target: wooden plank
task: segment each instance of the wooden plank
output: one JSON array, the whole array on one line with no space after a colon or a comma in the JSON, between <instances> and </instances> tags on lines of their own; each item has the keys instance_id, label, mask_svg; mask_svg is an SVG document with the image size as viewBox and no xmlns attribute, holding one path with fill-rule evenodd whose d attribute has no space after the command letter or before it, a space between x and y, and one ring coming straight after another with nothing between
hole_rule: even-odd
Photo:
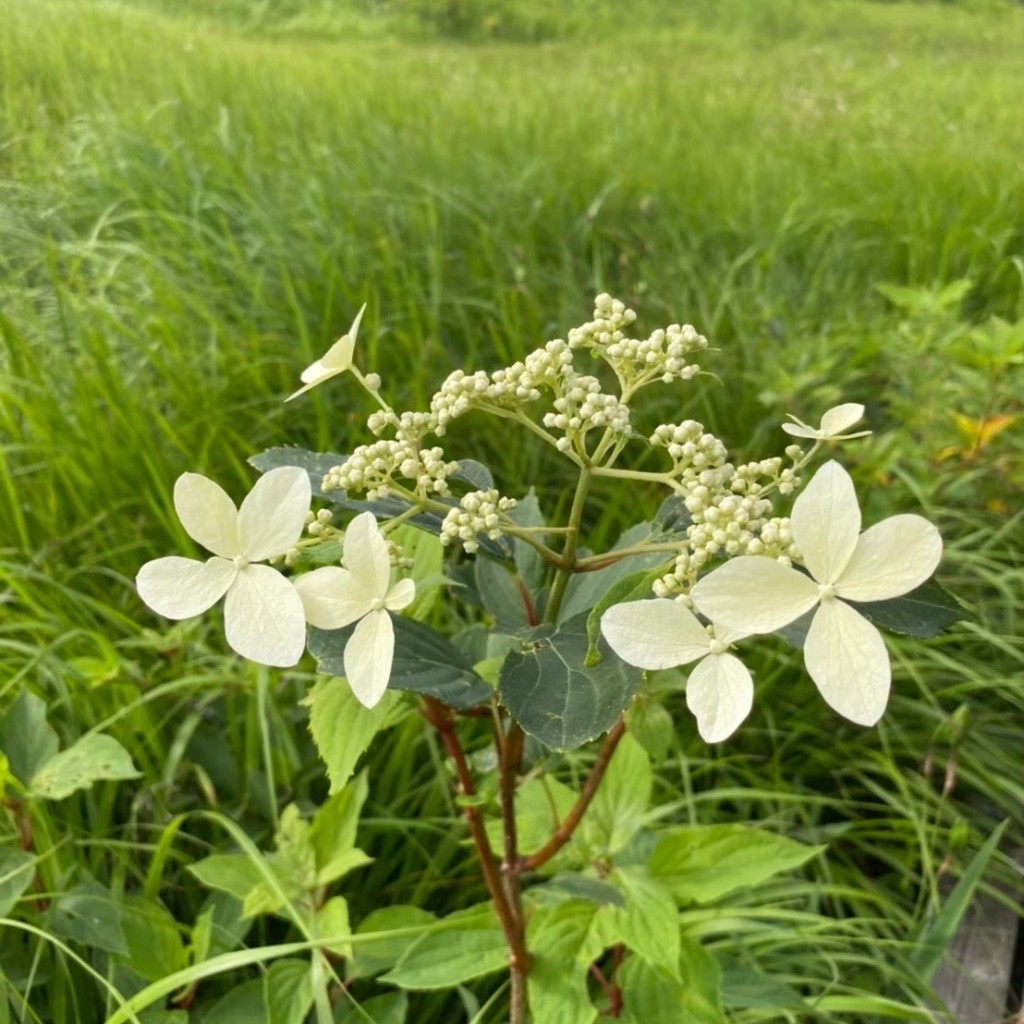
<instances>
[{"instance_id":1,"label":"wooden plank","mask_svg":"<svg viewBox=\"0 0 1024 1024\"><path fill-rule=\"evenodd\" d=\"M935 991L949 1007L954 1024L993 1024L1005 1020L1018 928L1021 923L1014 911L988 896L980 893L972 903L957 932L934 982Z\"/></svg>"}]
</instances>

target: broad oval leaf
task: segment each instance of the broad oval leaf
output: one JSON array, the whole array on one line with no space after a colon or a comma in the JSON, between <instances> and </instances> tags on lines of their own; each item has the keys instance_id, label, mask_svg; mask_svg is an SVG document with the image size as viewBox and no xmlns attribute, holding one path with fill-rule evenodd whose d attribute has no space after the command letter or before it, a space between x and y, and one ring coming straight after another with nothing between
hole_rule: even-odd
<instances>
[{"instance_id":1,"label":"broad oval leaf","mask_svg":"<svg viewBox=\"0 0 1024 1024\"><path fill-rule=\"evenodd\" d=\"M935 636L956 622L968 619L964 609L954 597L932 578L906 594L896 598L877 602L848 602L852 606L877 626L895 633L926 639Z\"/></svg>"},{"instance_id":2,"label":"broad oval leaf","mask_svg":"<svg viewBox=\"0 0 1024 1024\"><path fill-rule=\"evenodd\" d=\"M502 669L499 685L500 701L527 733L552 749L565 750L576 748L606 732L629 704L640 682L641 670L624 663L602 639L597 646L602 660L592 668L585 665L588 648L587 617L585 613L556 627L540 627L526 634L521 651L510 653Z\"/></svg>"},{"instance_id":3,"label":"broad oval leaf","mask_svg":"<svg viewBox=\"0 0 1024 1024\"><path fill-rule=\"evenodd\" d=\"M463 709L487 702L492 694L492 690L457 649L439 633L426 625L407 618L394 616L395 646L389 689L419 693L433 697L454 708ZM338 630L310 629L308 647L324 673L344 678L343 652L352 627Z\"/></svg>"},{"instance_id":4,"label":"broad oval leaf","mask_svg":"<svg viewBox=\"0 0 1024 1024\"><path fill-rule=\"evenodd\" d=\"M53 800L61 800L78 790L90 787L94 782L102 780L123 780L137 778L140 774L135 768L128 751L114 738L104 734L88 734L67 749L51 757L36 773L31 782L30 791L35 796Z\"/></svg>"}]
</instances>

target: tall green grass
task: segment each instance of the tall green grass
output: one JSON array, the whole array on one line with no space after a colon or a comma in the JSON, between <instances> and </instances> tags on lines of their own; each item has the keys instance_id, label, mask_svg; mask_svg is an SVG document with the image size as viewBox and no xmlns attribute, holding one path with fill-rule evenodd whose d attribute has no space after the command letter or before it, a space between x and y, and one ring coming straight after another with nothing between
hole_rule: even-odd
<instances>
[{"instance_id":1,"label":"tall green grass","mask_svg":"<svg viewBox=\"0 0 1024 1024\"><path fill-rule=\"evenodd\" d=\"M210 472L240 494L250 477L243 460L260 447L290 442L339 451L358 441L365 408L341 379L285 408L299 370L343 331L366 300L360 358L400 403L421 404L451 368L498 367L588 317L593 294L607 289L638 307L644 325L689 319L720 348L704 364L723 378L696 385L687 410L753 456L777 451L782 412L812 415L839 399L867 401L875 438L854 450L872 517L919 498L951 539L944 574L974 617L948 639L896 647L897 699L878 733L838 728L784 648L769 650L760 666L757 714L735 743L710 751L694 742L680 701L671 706L681 726L657 793L669 820L771 820L832 843L828 864L795 889L764 892L713 942L825 997L867 992L923 1001L901 946L937 902L941 876L963 864L961 817L974 839L1020 806L1021 520L1014 503L1024 490L1019 430L938 462L957 437L947 414L1020 414L1019 361L971 375L944 355L943 337L998 316L1015 323L1024 317L1023 12L1001 5L963 7L845 3L644 4L623 28L611 4L522 5L516 23L446 26L429 5L85 3L0 1L0 706L26 684L46 697L63 740L103 726L132 749L143 784L100 787L39 814L45 884L57 892L89 873L109 885L141 886L171 816L206 808L228 813L266 846L278 804L321 800L325 787L297 702L309 680L297 673L274 682L226 658L215 622L162 628L137 601L130 580L144 559L188 547L169 502L173 480L185 468ZM452 808L439 754L411 727L370 763L373 788L366 833L376 861L352 903L356 922L382 898L450 908L479 895L447 824ZM30 941L14 959L50 972L28 1020L89 1020L98 998L73 963ZM193 922L204 898L183 867L228 840L209 820L189 819L153 882L179 922ZM486 459L513 494L533 483L552 506L563 482L545 461L467 426L450 438L450 451ZM955 307L915 320L874 287L888 281L926 291L961 277L972 283ZM596 545L636 515L609 500L607 522L587 524ZM454 1018L457 1004L424 996L416 1020ZM949 717L964 703L973 710L966 735L953 731ZM252 932L249 943L282 941L283 925ZM443 35L515 39L469 46ZM829 951L808 968L808 948ZM956 786L942 792L951 759ZM673 397L662 418L681 418Z\"/></svg>"}]
</instances>

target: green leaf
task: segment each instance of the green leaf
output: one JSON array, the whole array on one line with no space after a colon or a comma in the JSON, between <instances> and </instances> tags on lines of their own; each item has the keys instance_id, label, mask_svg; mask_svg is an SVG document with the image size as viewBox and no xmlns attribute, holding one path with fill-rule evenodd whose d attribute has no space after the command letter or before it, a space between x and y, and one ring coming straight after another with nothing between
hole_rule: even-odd
<instances>
[{"instance_id":1,"label":"green leaf","mask_svg":"<svg viewBox=\"0 0 1024 1024\"><path fill-rule=\"evenodd\" d=\"M311 732L318 751L325 764L332 794L339 793L349 780L359 759L377 734L394 723L400 702L396 694L385 694L380 703L373 708L366 708L357 700L347 682L339 678L319 679L303 702L309 708Z\"/></svg>"},{"instance_id":2,"label":"green leaf","mask_svg":"<svg viewBox=\"0 0 1024 1024\"><path fill-rule=\"evenodd\" d=\"M133 765L130 755L118 741L104 734L88 734L67 749L54 755L35 772L30 785L32 795L52 800L61 800L78 790L90 787L95 781L132 779L140 775Z\"/></svg>"},{"instance_id":3,"label":"green leaf","mask_svg":"<svg viewBox=\"0 0 1024 1024\"><path fill-rule=\"evenodd\" d=\"M901 597L879 602L848 602L875 625L896 633L921 638L930 638L949 628L953 623L968 619L966 612L953 596L932 579Z\"/></svg>"},{"instance_id":4,"label":"green leaf","mask_svg":"<svg viewBox=\"0 0 1024 1024\"><path fill-rule=\"evenodd\" d=\"M591 1024L598 1014L588 994L587 976L590 966L603 950L603 942L594 922L603 909L590 901L572 900L556 906L535 910L528 923L527 944L533 958L527 981L530 1007L534 1024Z\"/></svg>"},{"instance_id":5,"label":"green leaf","mask_svg":"<svg viewBox=\"0 0 1024 1024\"><path fill-rule=\"evenodd\" d=\"M347 966L346 974L349 980L377 975L393 967L416 940L417 935L401 934L391 938L386 937L361 941L354 945L353 955ZM362 921L357 930L357 935L414 929L418 928L427 929L436 923L435 916L417 906L395 905L372 912Z\"/></svg>"},{"instance_id":6,"label":"green leaf","mask_svg":"<svg viewBox=\"0 0 1024 1024\"><path fill-rule=\"evenodd\" d=\"M626 557L602 569L573 576L567 587L560 615L560 621L571 619L590 610L611 587L622 578L638 572L651 570L666 563L669 556L663 551L643 553ZM658 524L643 522L633 526L622 535L611 550L613 552L647 542L663 542L673 535L664 532Z\"/></svg>"},{"instance_id":7,"label":"green leaf","mask_svg":"<svg viewBox=\"0 0 1024 1024\"><path fill-rule=\"evenodd\" d=\"M413 602L405 611L408 616L418 621L424 621L429 618L443 593L443 589L447 582L443 574L443 547L438 537L412 526L403 525L390 534L390 538L400 545L405 555L412 563L407 575L414 581L416 589Z\"/></svg>"},{"instance_id":8,"label":"green leaf","mask_svg":"<svg viewBox=\"0 0 1024 1024\"><path fill-rule=\"evenodd\" d=\"M621 892L608 882L582 874L563 871L541 885L531 887L527 892L530 899L542 906L553 906L571 899L589 901L599 905L625 906L625 899Z\"/></svg>"},{"instance_id":9,"label":"green leaf","mask_svg":"<svg viewBox=\"0 0 1024 1024\"><path fill-rule=\"evenodd\" d=\"M592 850L596 850L604 857L609 857L622 850L645 824L653 786L653 775L648 757L638 742L627 732L619 742L602 782L584 820L582 840Z\"/></svg>"},{"instance_id":10,"label":"green leaf","mask_svg":"<svg viewBox=\"0 0 1024 1024\"><path fill-rule=\"evenodd\" d=\"M452 707L461 709L490 701L492 690L473 670L471 665L455 647L436 630L407 618L393 616L395 647L389 688L429 695ZM318 660L320 671L338 677L344 677L343 650L353 627L329 631L310 628L308 649Z\"/></svg>"},{"instance_id":11,"label":"green leaf","mask_svg":"<svg viewBox=\"0 0 1024 1024\"><path fill-rule=\"evenodd\" d=\"M314 1000L310 964L307 960L283 959L273 963L264 976L263 981L268 1024L303 1024Z\"/></svg>"},{"instance_id":12,"label":"green leaf","mask_svg":"<svg viewBox=\"0 0 1024 1024\"><path fill-rule=\"evenodd\" d=\"M41 767L57 754L59 743L57 733L47 722L45 702L26 688L22 689L17 699L0 720L0 749L6 754L10 768L19 781L27 785Z\"/></svg>"},{"instance_id":13,"label":"green leaf","mask_svg":"<svg viewBox=\"0 0 1024 1024\"><path fill-rule=\"evenodd\" d=\"M501 701L525 731L547 746L557 750L573 749L606 732L628 705L639 684L641 671L625 663L614 654L604 641L600 640L601 664L589 668L584 666L588 645L585 614L555 627L540 627L527 634L520 651L510 653L502 670L499 689Z\"/></svg>"},{"instance_id":14,"label":"green leaf","mask_svg":"<svg viewBox=\"0 0 1024 1024\"><path fill-rule=\"evenodd\" d=\"M476 587L485 608L494 618L496 627L500 632L514 633L529 625L526 605L523 592L519 588L525 586L517 575L509 570L505 565L485 557L476 558L474 569Z\"/></svg>"},{"instance_id":15,"label":"green leaf","mask_svg":"<svg viewBox=\"0 0 1024 1024\"><path fill-rule=\"evenodd\" d=\"M763 974L727 956L719 955L717 959L721 970L723 1003L728 1009L789 1010L808 1009L807 1003L794 988L782 981Z\"/></svg>"},{"instance_id":16,"label":"green leaf","mask_svg":"<svg viewBox=\"0 0 1024 1024\"><path fill-rule=\"evenodd\" d=\"M807 846L767 831L740 825L681 826L664 834L655 847L649 865L651 876L666 884L678 901L705 903L715 900L739 888L755 886L781 871L796 868L823 851L825 846Z\"/></svg>"},{"instance_id":17,"label":"green leaf","mask_svg":"<svg viewBox=\"0 0 1024 1024\"><path fill-rule=\"evenodd\" d=\"M0 917L7 916L16 905L19 899L32 882L35 875L36 858L27 851L16 849L0 849Z\"/></svg>"},{"instance_id":18,"label":"green leaf","mask_svg":"<svg viewBox=\"0 0 1024 1024\"><path fill-rule=\"evenodd\" d=\"M178 925L174 917L160 904L154 900L134 895L124 895L120 903L120 923L129 954L123 959L137 974L148 981L156 981L186 967L186 948Z\"/></svg>"},{"instance_id":19,"label":"green leaf","mask_svg":"<svg viewBox=\"0 0 1024 1024\"><path fill-rule=\"evenodd\" d=\"M197 917L193 940L197 949L203 940L199 930L203 927L199 923L200 918L209 915L209 945L203 955L195 954L195 960L211 958L240 948L253 923L252 919L244 917L242 900L225 891L213 891L204 902L202 913Z\"/></svg>"},{"instance_id":20,"label":"green leaf","mask_svg":"<svg viewBox=\"0 0 1024 1024\"><path fill-rule=\"evenodd\" d=\"M716 961L690 938L682 938L679 967L674 974L635 955L627 957L618 975L625 1011L623 1019L628 1024L726 1024L720 996L720 973Z\"/></svg>"},{"instance_id":21,"label":"green leaf","mask_svg":"<svg viewBox=\"0 0 1024 1024\"><path fill-rule=\"evenodd\" d=\"M209 1011L202 1016L203 1024L267 1024L267 1009L264 994L264 982L262 978L237 984L227 995L217 1001Z\"/></svg>"},{"instance_id":22,"label":"green leaf","mask_svg":"<svg viewBox=\"0 0 1024 1024\"><path fill-rule=\"evenodd\" d=\"M519 850L524 855L529 855L544 845L575 803L576 794L550 774L527 779L518 789L516 796L516 818ZM492 846L496 849L500 848L503 836L501 820L497 818L489 818L485 824Z\"/></svg>"},{"instance_id":23,"label":"green leaf","mask_svg":"<svg viewBox=\"0 0 1024 1024\"><path fill-rule=\"evenodd\" d=\"M536 598L544 584L547 573L547 564L537 550L525 541L513 539L515 565L521 579ZM518 500L517 505L509 511L509 515L520 527L542 527L547 524L539 503L535 490L531 487L526 496Z\"/></svg>"},{"instance_id":24,"label":"green leaf","mask_svg":"<svg viewBox=\"0 0 1024 1024\"><path fill-rule=\"evenodd\" d=\"M963 917L1009 823L1008 819L999 825L972 860L947 898L941 910L923 929L909 958L911 963L925 983L929 983L941 964L943 955L952 940Z\"/></svg>"},{"instance_id":25,"label":"green leaf","mask_svg":"<svg viewBox=\"0 0 1024 1024\"><path fill-rule=\"evenodd\" d=\"M407 989L428 990L447 988L508 967L508 948L493 907L488 903L449 915L438 928L413 941L391 971L379 980Z\"/></svg>"},{"instance_id":26,"label":"green leaf","mask_svg":"<svg viewBox=\"0 0 1024 1024\"><path fill-rule=\"evenodd\" d=\"M347 786L332 795L318 810L313 819L310 831L310 838L315 854L318 885L328 885L356 866L370 862L364 853L354 849L360 814L368 795L368 780L364 771ZM353 854L360 855L354 859Z\"/></svg>"},{"instance_id":27,"label":"green leaf","mask_svg":"<svg viewBox=\"0 0 1024 1024\"><path fill-rule=\"evenodd\" d=\"M360 1004L358 1011L350 1002L340 1001L335 1012L335 1024L378 1024L405 1024L408 1011L408 995L404 992L401 991L373 997Z\"/></svg>"},{"instance_id":28,"label":"green leaf","mask_svg":"<svg viewBox=\"0 0 1024 1024\"><path fill-rule=\"evenodd\" d=\"M616 868L609 878L610 883L617 887L625 899L625 907L609 907L608 912L615 921L615 927L626 946L652 964L663 968L673 975L678 977L680 950L679 914L672 894L666 886L651 877L646 869L638 867Z\"/></svg>"},{"instance_id":29,"label":"green leaf","mask_svg":"<svg viewBox=\"0 0 1024 1024\"><path fill-rule=\"evenodd\" d=\"M316 910L314 923L316 936L322 939L330 939L334 937L351 935L351 930L348 903L342 896L334 896ZM338 956L351 957L352 952L351 942L340 940L326 943L324 948Z\"/></svg>"},{"instance_id":30,"label":"green leaf","mask_svg":"<svg viewBox=\"0 0 1024 1024\"><path fill-rule=\"evenodd\" d=\"M90 880L75 886L57 898L52 905L48 921L49 930L57 937L77 941L89 947L126 957L129 952L121 922L119 907L108 890L95 881Z\"/></svg>"},{"instance_id":31,"label":"green leaf","mask_svg":"<svg viewBox=\"0 0 1024 1024\"><path fill-rule=\"evenodd\" d=\"M634 701L626 712L626 721L628 733L642 746L655 764L660 764L665 758L671 748L675 735L675 725L671 715L661 702L651 699L645 699L645 695L641 694L640 698Z\"/></svg>"}]
</instances>

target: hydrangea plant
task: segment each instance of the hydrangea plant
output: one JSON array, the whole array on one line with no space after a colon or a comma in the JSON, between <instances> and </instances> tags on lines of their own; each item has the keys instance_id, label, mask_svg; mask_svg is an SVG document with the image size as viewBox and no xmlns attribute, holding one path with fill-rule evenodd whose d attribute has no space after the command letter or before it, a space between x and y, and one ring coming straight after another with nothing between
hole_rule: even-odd
<instances>
[{"instance_id":1,"label":"hydrangea plant","mask_svg":"<svg viewBox=\"0 0 1024 1024\"><path fill-rule=\"evenodd\" d=\"M442 931L412 943L382 980L411 988L450 985L496 969L494 958L472 956L461 968L437 969L436 941L486 948L484 934L497 936L509 974L509 1019L515 1024L592 1022L602 1001L634 1015L654 991L683 992L701 967L700 952L671 930L651 932L651 920L675 920L676 903L698 898L678 877L671 834L657 845L645 868L617 858L630 836L583 842L579 828L617 757L645 756L627 726L646 673L686 665L685 701L705 742L722 743L738 729L752 708L757 688L743 651L775 631L802 648L808 673L830 707L853 723L873 725L886 709L892 670L879 626L928 637L957 617L955 606L932 580L943 549L937 528L919 515L896 515L861 532L861 513L851 477L836 460L814 466L823 450L862 437L863 405L847 403L825 411L816 429L797 419L780 425L791 441L778 455L742 463L731 459L725 443L693 418L642 428L643 393L654 387L684 387L697 376L709 343L693 326L674 324L634 338L635 313L608 295L599 295L592 319L501 370L453 371L423 410L397 410L385 399L379 376L359 370L355 343L360 321L303 373L295 397L341 374L363 389L374 408L366 423L371 438L344 456L281 447L250 460L263 474L239 509L214 482L188 472L175 485L175 506L186 532L213 555L204 562L170 556L143 565L136 584L145 603L170 619L199 615L225 596L226 642L242 656L271 667L295 666L307 645L330 680L313 698L347 687L362 707L373 710L391 690L408 693L448 754L491 903L453 916ZM533 490L514 497L476 460L451 458L442 445L452 424L470 415L495 417L569 463L577 481L563 522L547 523ZM608 550L589 551L583 531L588 500L595 483L629 488L632 502L650 501L651 513ZM553 776L543 795L535 788L560 753L603 737L589 773L575 793ZM449 551L448 575L419 572L407 549L412 527ZM816 851L788 841L764 857L769 870L797 864ZM480 754L478 719L492 723L493 769ZM381 721L368 715L351 741L358 756ZM723 842L722 834L690 830L686 848ZM326 756L334 790L346 784L354 757L343 771ZM598 961L609 947L626 951L604 975ZM456 618L427 593L464 608ZM495 796L488 801L481 782L494 777ZM728 855L715 846L726 878Z\"/></svg>"}]
</instances>

